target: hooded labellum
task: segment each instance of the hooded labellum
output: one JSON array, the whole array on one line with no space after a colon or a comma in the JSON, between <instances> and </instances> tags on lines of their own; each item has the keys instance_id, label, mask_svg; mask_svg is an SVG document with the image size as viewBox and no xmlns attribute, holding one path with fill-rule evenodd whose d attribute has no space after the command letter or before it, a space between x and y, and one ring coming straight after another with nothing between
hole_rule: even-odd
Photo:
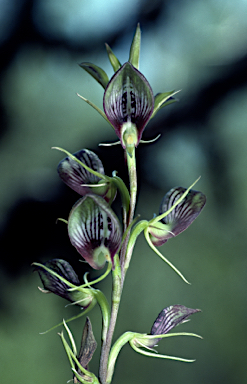
<instances>
[{"instance_id":1,"label":"hooded labellum","mask_svg":"<svg viewBox=\"0 0 247 384\"><path fill-rule=\"evenodd\" d=\"M166 216L159 222L149 226L149 232L151 236L152 243L156 246L160 246L166 242L169 238L176 236L188 228L191 223L195 220L200 213L204 206L206 202L206 197L203 193L194 190L190 190L186 197ZM187 190L181 187L177 187L170 190L164 197L161 203L159 214L160 215L164 213L170 209L183 194Z\"/></svg>"},{"instance_id":2,"label":"hooded labellum","mask_svg":"<svg viewBox=\"0 0 247 384\"><path fill-rule=\"evenodd\" d=\"M151 331L151 335L165 334L167 333L176 326L185 322L186 322L188 317L192 314L201 311L198 309L194 309L188 308L182 305L174 305L165 308L160 312L153 325Z\"/></svg>"},{"instance_id":3,"label":"hooded labellum","mask_svg":"<svg viewBox=\"0 0 247 384\"><path fill-rule=\"evenodd\" d=\"M106 88L103 101L105 114L115 130L117 135L120 139L123 149L131 145L136 146L138 145L144 129L152 114L154 106L154 99L152 90L147 80L130 62L126 62L115 74L111 79Z\"/></svg>"},{"instance_id":4,"label":"hooded labellum","mask_svg":"<svg viewBox=\"0 0 247 384\"><path fill-rule=\"evenodd\" d=\"M104 267L106 261L111 261L114 269L114 257L118 250L121 244L121 230L118 218L103 198L90 194L79 200L72 209L68 222L68 231L71 243L81 255L90 265L93 269L100 269Z\"/></svg>"},{"instance_id":5,"label":"hooded labellum","mask_svg":"<svg viewBox=\"0 0 247 384\"><path fill-rule=\"evenodd\" d=\"M49 268L50 272L40 266L36 266L36 269L38 272L44 287L44 289L72 302L76 303L84 308L89 306L94 299L92 292L88 289L81 290L79 291L75 290L72 292L68 291L72 284L75 286L80 286L80 282L77 275L71 265L67 261L60 259L53 259L42 264L46 267ZM62 278L60 279L51 272L54 272ZM65 279L68 283L66 284L62 279Z\"/></svg>"},{"instance_id":6,"label":"hooded labellum","mask_svg":"<svg viewBox=\"0 0 247 384\"><path fill-rule=\"evenodd\" d=\"M100 195L104 198L109 189L109 185L104 185L97 187L90 187L90 185L104 184L104 181L97 176L87 170L76 161L68 156L62 160L59 164L57 169L60 177L68 186L79 194L83 196L88 193L92 192ZM73 155L84 164L93 170L103 175L105 174L103 165L101 161L95 153L87 149L83 149L73 154Z\"/></svg>"}]
</instances>

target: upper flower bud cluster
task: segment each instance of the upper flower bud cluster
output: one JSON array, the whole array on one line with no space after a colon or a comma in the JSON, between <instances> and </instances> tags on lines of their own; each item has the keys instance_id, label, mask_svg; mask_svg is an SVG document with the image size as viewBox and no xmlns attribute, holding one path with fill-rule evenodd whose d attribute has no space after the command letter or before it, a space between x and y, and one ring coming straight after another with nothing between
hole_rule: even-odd
<instances>
[{"instance_id":1,"label":"upper flower bud cluster","mask_svg":"<svg viewBox=\"0 0 247 384\"><path fill-rule=\"evenodd\" d=\"M155 96L149 83L145 77L139 70L139 61L141 37L141 32L138 24L136 31L130 50L129 60L122 65L114 54L110 47L106 45L108 56L115 73L110 80L103 69L94 64L86 62L81 63L80 66L99 82L105 90L103 100L104 113L91 102L81 96L80 97L92 106L111 124L120 140L122 147L127 150L128 154L132 156L133 148L138 146L141 140L143 131L148 122L157 112L161 108L175 101L174 96L177 92L175 91L159 93Z\"/></svg>"}]
</instances>

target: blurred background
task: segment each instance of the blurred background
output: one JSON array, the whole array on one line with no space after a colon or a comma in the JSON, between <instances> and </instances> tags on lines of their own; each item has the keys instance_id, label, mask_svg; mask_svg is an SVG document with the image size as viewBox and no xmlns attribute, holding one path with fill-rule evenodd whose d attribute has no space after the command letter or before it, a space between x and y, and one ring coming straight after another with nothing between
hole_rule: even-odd
<instances>
[{"instance_id":1,"label":"blurred background","mask_svg":"<svg viewBox=\"0 0 247 384\"><path fill-rule=\"evenodd\" d=\"M65 224L55 220L59 217L66 218L78 195L62 184L55 169L63 154L50 148L58 145L73 153L84 147L95 151L103 162L108 176L115 170L127 181L122 147L98 147L99 142L114 142L117 138L108 124L90 107L76 96L76 91L102 108L103 88L78 66L79 62L90 61L105 69L110 78L113 72L106 55L104 43L108 43L123 64L128 59L129 49L137 23L141 23L142 37L140 69L156 93L180 89L179 101L161 110L145 129L143 138L148 140L162 134L156 143L138 146L139 199L137 211L143 219L151 219L158 210L163 195L171 188L177 186L187 187L201 175L196 188L207 195L207 204L201 215L186 232L171 240L160 249L182 272L193 285L188 286L150 250L141 236L138 242L127 278L115 337L128 330L148 333L159 312L166 306L179 304L202 309L202 313L194 315L189 323L181 325L176 331L194 332L203 336L203 340L191 338L170 338L159 343L159 353L197 359L195 363L188 364L137 355L127 344L121 352L116 367L113 383L130 384L157 382L179 384L246 383L247 260L246 256L247 204L247 4L245 0L74 0L0 0L0 43L1 47L0 100L0 195L0 345L1 381L8 382L45 384L65 383L73 377L58 334L62 327L43 336L39 333L78 313L81 309L67 305L62 298L43 294L36 288L41 285L37 273L32 273L31 262L43 262L53 258L63 258L72 264L81 278L88 267L79 262L79 255L70 244ZM100 312L96 307L90 315L96 337L100 345ZM70 324L79 348L84 321L83 317ZM110 297L111 282L109 276L99 287ZM96 373L98 369L99 345L90 368ZM90 273L90 279L96 277L98 273Z\"/></svg>"}]
</instances>

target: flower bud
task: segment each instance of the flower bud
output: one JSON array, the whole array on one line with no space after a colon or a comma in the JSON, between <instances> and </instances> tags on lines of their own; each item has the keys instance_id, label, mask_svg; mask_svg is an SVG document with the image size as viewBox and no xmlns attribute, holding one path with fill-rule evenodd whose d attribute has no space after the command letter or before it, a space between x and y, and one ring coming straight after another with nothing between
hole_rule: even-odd
<instances>
[{"instance_id":1,"label":"flower bud","mask_svg":"<svg viewBox=\"0 0 247 384\"><path fill-rule=\"evenodd\" d=\"M138 145L144 129L152 114L154 106L154 99L152 90L147 80L130 62L126 62L114 75L109 82L105 90L103 102L105 114L114 128L116 133L120 140L123 148L133 147Z\"/></svg>"},{"instance_id":2,"label":"flower bud","mask_svg":"<svg viewBox=\"0 0 247 384\"><path fill-rule=\"evenodd\" d=\"M104 267L106 261L112 262L114 269L114 257L118 250L121 244L121 230L119 220L113 211L103 198L90 194L79 200L72 209L68 222L68 231L71 243L81 255L90 265L93 269L100 269Z\"/></svg>"}]
</instances>

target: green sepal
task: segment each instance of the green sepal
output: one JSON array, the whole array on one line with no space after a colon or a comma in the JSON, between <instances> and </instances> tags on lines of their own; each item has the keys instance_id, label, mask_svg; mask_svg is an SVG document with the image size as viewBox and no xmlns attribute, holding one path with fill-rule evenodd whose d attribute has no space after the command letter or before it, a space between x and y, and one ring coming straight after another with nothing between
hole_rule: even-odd
<instances>
[{"instance_id":1,"label":"green sepal","mask_svg":"<svg viewBox=\"0 0 247 384\"><path fill-rule=\"evenodd\" d=\"M113 52L108 44L107 43L105 44L109 60L113 68L113 69L115 73L121 66L121 64L118 59Z\"/></svg>"},{"instance_id":2,"label":"green sepal","mask_svg":"<svg viewBox=\"0 0 247 384\"><path fill-rule=\"evenodd\" d=\"M77 319L85 315L89 312L90 312L93 307L94 307L94 303L92 303L86 308L87 309L77 315L70 318L64 321L66 321L66 323L67 323ZM63 322L60 323L43 332L38 333L42 335L47 333L53 330L62 325L63 325Z\"/></svg>"},{"instance_id":3,"label":"green sepal","mask_svg":"<svg viewBox=\"0 0 247 384\"><path fill-rule=\"evenodd\" d=\"M156 94L154 98L154 109L151 118L153 118L158 111L159 110L165 106L166 106L177 101L177 99L173 98L174 95L181 91L169 91L171 92L160 93Z\"/></svg>"},{"instance_id":4,"label":"green sepal","mask_svg":"<svg viewBox=\"0 0 247 384\"><path fill-rule=\"evenodd\" d=\"M155 350L151 349L145 345L145 341L152 339L159 338L163 338L175 336L191 336L195 337L202 338L202 337L196 334L183 332L184 333L174 333L159 335L153 335L137 334L139 333L133 334L133 336L129 341L129 343L134 350L139 353L147 356L152 357L167 359L185 362L193 362L196 360L192 359L187 359L173 356L158 354ZM149 351L144 350L143 348L145 348L149 350ZM150 351L155 351L155 353L151 352Z\"/></svg>"},{"instance_id":5,"label":"green sepal","mask_svg":"<svg viewBox=\"0 0 247 384\"><path fill-rule=\"evenodd\" d=\"M88 104L98 112L112 127L114 129L113 125L110 123L106 116L104 112L92 102L89 100L85 98L78 93L77 92L77 96Z\"/></svg>"},{"instance_id":6,"label":"green sepal","mask_svg":"<svg viewBox=\"0 0 247 384\"><path fill-rule=\"evenodd\" d=\"M106 73L103 69L92 63L88 62L83 62L78 65L82 68L92 76L101 86L105 89L109 81L109 79Z\"/></svg>"},{"instance_id":7,"label":"green sepal","mask_svg":"<svg viewBox=\"0 0 247 384\"><path fill-rule=\"evenodd\" d=\"M129 62L137 69L139 69L139 61L140 51L141 37L141 33L140 24L138 23L134 37L131 45L129 57Z\"/></svg>"},{"instance_id":8,"label":"green sepal","mask_svg":"<svg viewBox=\"0 0 247 384\"><path fill-rule=\"evenodd\" d=\"M190 284L188 281L178 269L164 256L161 254L153 244L150 238L150 235L148 231L148 227L146 227L144 231L144 235L146 239L147 242L152 250L164 261L181 277L183 281L184 281L188 284Z\"/></svg>"}]
</instances>

